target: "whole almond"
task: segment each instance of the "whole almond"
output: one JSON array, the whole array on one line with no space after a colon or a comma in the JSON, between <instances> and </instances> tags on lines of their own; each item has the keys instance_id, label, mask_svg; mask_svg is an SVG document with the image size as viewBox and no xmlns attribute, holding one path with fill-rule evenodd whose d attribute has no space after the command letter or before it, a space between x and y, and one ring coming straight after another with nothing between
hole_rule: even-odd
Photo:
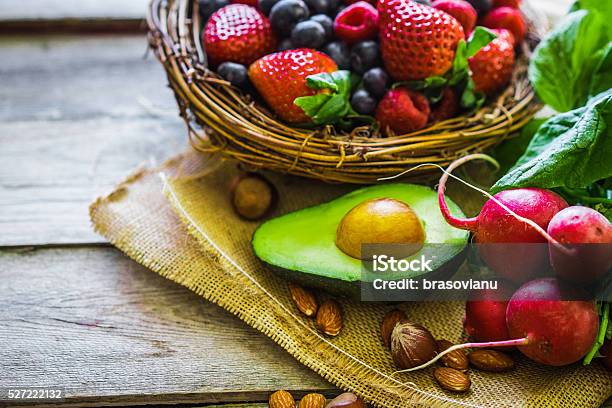
<instances>
[{"instance_id":1,"label":"whole almond","mask_svg":"<svg viewBox=\"0 0 612 408\"><path fill-rule=\"evenodd\" d=\"M468 356L469 362L476 368L484 371L493 372L502 372L510 370L514 367L514 362L511 357L504 353L494 350L480 349L470 352Z\"/></svg>"},{"instance_id":2,"label":"whole almond","mask_svg":"<svg viewBox=\"0 0 612 408\"><path fill-rule=\"evenodd\" d=\"M330 299L321 304L316 316L316 326L319 331L330 336L335 336L339 334L342 328L342 310L340 304L334 300Z\"/></svg>"},{"instance_id":3,"label":"whole almond","mask_svg":"<svg viewBox=\"0 0 612 408\"><path fill-rule=\"evenodd\" d=\"M449 391L458 392L464 392L468 391L471 385L471 382L468 375L458 370L452 368L446 367L437 367L434 372L434 376L436 380L442 388Z\"/></svg>"},{"instance_id":4,"label":"whole almond","mask_svg":"<svg viewBox=\"0 0 612 408\"><path fill-rule=\"evenodd\" d=\"M306 395L300 400L299 404L299 408L325 408L326 402L326 398L321 394L315 393L311 393Z\"/></svg>"},{"instance_id":5,"label":"whole almond","mask_svg":"<svg viewBox=\"0 0 612 408\"><path fill-rule=\"evenodd\" d=\"M292 298L298 309L305 315L309 317L313 317L317 313L318 305L315 295L311 291L291 282L287 284Z\"/></svg>"},{"instance_id":6,"label":"whole almond","mask_svg":"<svg viewBox=\"0 0 612 408\"><path fill-rule=\"evenodd\" d=\"M441 357L440 361L444 366L452 368L463 371L468 369L469 361L466 354L463 350L455 350ZM443 340L437 340L438 354L454 345L450 341L442 339Z\"/></svg>"},{"instance_id":7,"label":"whole almond","mask_svg":"<svg viewBox=\"0 0 612 408\"><path fill-rule=\"evenodd\" d=\"M366 408L366 405L363 400L358 397L352 393L348 392L339 395L327 404L326 408Z\"/></svg>"},{"instance_id":8,"label":"whole almond","mask_svg":"<svg viewBox=\"0 0 612 408\"><path fill-rule=\"evenodd\" d=\"M403 320L407 318L406 313L404 311L397 309L393 309L385 314L382 321L381 326L381 334L383 343L386 348L390 348L391 342L391 335L395 326Z\"/></svg>"},{"instance_id":9,"label":"whole almond","mask_svg":"<svg viewBox=\"0 0 612 408\"><path fill-rule=\"evenodd\" d=\"M283 390L279 390L270 395L269 400L269 408L295 408L296 404L294 399L292 395L288 392Z\"/></svg>"}]
</instances>

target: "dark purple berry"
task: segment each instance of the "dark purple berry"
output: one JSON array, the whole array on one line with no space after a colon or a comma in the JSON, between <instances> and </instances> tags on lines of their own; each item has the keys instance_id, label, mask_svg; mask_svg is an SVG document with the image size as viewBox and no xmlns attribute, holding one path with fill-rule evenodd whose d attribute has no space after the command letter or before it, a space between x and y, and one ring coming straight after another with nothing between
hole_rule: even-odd
<instances>
[{"instance_id":1,"label":"dark purple berry","mask_svg":"<svg viewBox=\"0 0 612 408\"><path fill-rule=\"evenodd\" d=\"M322 50L326 54L336 62L338 69L342 70L346 70L350 69L351 62L350 57L350 51L348 46L344 43L340 41L335 41L326 45Z\"/></svg>"},{"instance_id":2,"label":"dark purple berry","mask_svg":"<svg viewBox=\"0 0 612 408\"><path fill-rule=\"evenodd\" d=\"M308 6L311 13L316 14L326 14L330 12L331 10L330 5L330 1L328 0L304 0L304 1L307 5Z\"/></svg>"},{"instance_id":3,"label":"dark purple berry","mask_svg":"<svg viewBox=\"0 0 612 408\"><path fill-rule=\"evenodd\" d=\"M317 49L325 43L326 37L324 28L317 21L307 20L298 23L293 29L291 33L291 39L293 44L297 47L301 47Z\"/></svg>"},{"instance_id":4,"label":"dark purple berry","mask_svg":"<svg viewBox=\"0 0 612 408\"><path fill-rule=\"evenodd\" d=\"M383 97L387 90L390 82L390 79L387 73L381 68L376 67L366 71L363 75L363 85L366 90L374 97L379 99Z\"/></svg>"},{"instance_id":5,"label":"dark purple berry","mask_svg":"<svg viewBox=\"0 0 612 408\"><path fill-rule=\"evenodd\" d=\"M492 7L492 1L490 0L467 0L474 8L477 12L477 13L481 15L484 14L489 11Z\"/></svg>"},{"instance_id":6,"label":"dark purple berry","mask_svg":"<svg viewBox=\"0 0 612 408\"><path fill-rule=\"evenodd\" d=\"M258 0L258 5L259 9L264 15L269 16L271 10L274 5L280 1L281 0Z\"/></svg>"},{"instance_id":7,"label":"dark purple berry","mask_svg":"<svg viewBox=\"0 0 612 408\"><path fill-rule=\"evenodd\" d=\"M244 65L232 62L224 62L217 67L217 72L221 77L229 82L233 85L239 88L245 88L248 84L248 76L247 69Z\"/></svg>"},{"instance_id":8,"label":"dark purple berry","mask_svg":"<svg viewBox=\"0 0 612 408\"><path fill-rule=\"evenodd\" d=\"M352 95L351 100L351 105L356 112L360 114L367 115L373 114L377 106L377 100L373 97L364 89L359 89Z\"/></svg>"},{"instance_id":9,"label":"dark purple berry","mask_svg":"<svg viewBox=\"0 0 612 408\"><path fill-rule=\"evenodd\" d=\"M318 23L324 28L326 37L326 41L330 41L333 36L333 21L328 15L322 14L316 14L309 19Z\"/></svg>"},{"instance_id":10,"label":"dark purple berry","mask_svg":"<svg viewBox=\"0 0 612 408\"><path fill-rule=\"evenodd\" d=\"M272 28L280 35L284 37L290 36L291 32L297 23L308 19L310 14L307 5L301 0L281 0L272 7L269 17Z\"/></svg>"},{"instance_id":11,"label":"dark purple berry","mask_svg":"<svg viewBox=\"0 0 612 408\"><path fill-rule=\"evenodd\" d=\"M374 41L363 41L353 46L350 57L351 65L353 71L361 75L371 68L379 66L381 63L379 48L378 44Z\"/></svg>"},{"instance_id":12,"label":"dark purple berry","mask_svg":"<svg viewBox=\"0 0 612 408\"><path fill-rule=\"evenodd\" d=\"M198 3L199 9L199 13L204 23L205 23L214 12L225 6L229 4L229 0L199 0Z\"/></svg>"},{"instance_id":13,"label":"dark purple berry","mask_svg":"<svg viewBox=\"0 0 612 408\"><path fill-rule=\"evenodd\" d=\"M277 51L283 51L292 49L296 48L292 41L291 42L291 38L286 38L282 40L281 40L277 48Z\"/></svg>"}]
</instances>

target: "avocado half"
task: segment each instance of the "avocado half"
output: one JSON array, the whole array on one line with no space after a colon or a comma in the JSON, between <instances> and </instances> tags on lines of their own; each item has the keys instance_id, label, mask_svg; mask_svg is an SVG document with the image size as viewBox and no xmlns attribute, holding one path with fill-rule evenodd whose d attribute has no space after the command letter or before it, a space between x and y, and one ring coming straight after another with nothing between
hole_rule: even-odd
<instances>
[{"instance_id":1,"label":"avocado half","mask_svg":"<svg viewBox=\"0 0 612 408\"><path fill-rule=\"evenodd\" d=\"M464 260L464 250L469 238L469 233L455 228L447 224L439 210L436 192L427 187L413 184L396 183L373 186L359 189L328 202L289 213L270 220L260 225L254 234L252 243L256 256L269 265L285 279L295 281L305 286L317 287L333 293L359 298L362 275L361 260L351 257L340 250L335 244L337 227L344 216L355 206L367 200L382 198L392 198L403 202L411 207L420 219L425 229L425 246L418 252L410 256L409 259L434 255L433 271L420 274L408 273L397 278L444 278L455 272ZM447 198L449 209L457 216L463 216L461 209Z\"/></svg>"}]
</instances>

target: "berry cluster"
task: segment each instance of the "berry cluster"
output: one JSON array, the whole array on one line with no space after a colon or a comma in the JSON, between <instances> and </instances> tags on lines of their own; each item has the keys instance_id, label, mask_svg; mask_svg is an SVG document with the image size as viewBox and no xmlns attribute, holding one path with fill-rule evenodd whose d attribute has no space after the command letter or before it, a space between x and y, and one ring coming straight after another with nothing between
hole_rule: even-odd
<instances>
[{"instance_id":1,"label":"berry cluster","mask_svg":"<svg viewBox=\"0 0 612 408\"><path fill-rule=\"evenodd\" d=\"M375 117L385 134L404 133L418 130L431 123L451 118L464 110L473 109L478 100L497 92L509 82L514 67L515 49L523 40L526 32L525 23L519 10L520 0L359 0L200 0L197 5L204 24L202 42L211 66L222 77L238 88L257 93L281 119L290 123L346 123L355 117ZM489 28L487 41L476 39L479 47L471 54L473 38L482 33L476 24Z\"/></svg>"}]
</instances>

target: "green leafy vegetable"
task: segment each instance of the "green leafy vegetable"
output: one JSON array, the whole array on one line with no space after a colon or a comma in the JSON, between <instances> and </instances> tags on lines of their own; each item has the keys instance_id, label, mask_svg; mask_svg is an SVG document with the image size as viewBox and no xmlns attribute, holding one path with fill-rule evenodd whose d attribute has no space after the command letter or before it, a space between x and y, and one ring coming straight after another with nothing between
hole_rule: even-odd
<instances>
[{"instance_id":1,"label":"green leafy vegetable","mask_svg":"<svg viewBox=\"0 0 612 408\"><path fill-rule=\"evenodd\" d=\"M604 303L598 305L600 309L599 313L601 317L599 331L592 349L587 354L583 361L583 365L589 365L593 358L599 356L598 352L604 342L606 338L609 338L608 334L610 326L609 321L609 303Z\"/></svg>"},{"instance_id":2,"label":"green leafy vegetable","mask_svg":"<svg viewBox=\"0 0 612 408\"><path fill-rule=\"evenodd\" d=\"M507 140L502 143L492 152L492 156L499 162L499 171L503 174L513 167L517 161L524 153L531 140L543 123L547 121L548 118L533 118L522 129L520 135Z\"/></svg>"},{"instance_id":3,"label":"green leafy vegetable","mask_svg":"<svg viewBox=\"0 0 612 408\"><path fill-rule=\"evenodd\" d=\"M583 188L595 182L612 176L612 167L610 163L612 151L612 89L594 98L584 107L551 118L540 127L523 155L512 169L491 188L495 192L509 188L526 187L554 188L556 187Z\"/></svg>"},{"instance_id":4,"label":"green leafy vegetable","mask_svg":"<svg viewBox=\"0 0 612 408\"><path fill-rule=\"evenodd\" d=\"M300 107L313 121L316 125L327 124L333 124L341 122L349 115L356 115L351 106L349 100L352 88L355 81L353 76L349 71L343 70L330 73L324 73L308 76L305 83L311 88L315 90L328 90L328 92L317 93L311 96L299 97L294 100L294 104Z\"/></svg>"},{"instance_id":5,"label":"green leafy vegetable","mask_svg":"<svg viewBox=\"0 0 612 408\"><path fill-rule=\"evenodd\" d=\"M598 69L610 69L609 64L605 63L608 54L599 51L607 47L610 40L608 24L604 15L595 8L589 9L583 9L570 13L562 21L538 46L535 50L529 68L529 78L541 100L560 112L565 112L583 105L591 94L591 79ZM595 86L599 90L612 88L609 72L597 72L598 77L605 81ZM591 5L592 0L579 3Z\"/></svg>"}]
</instances>

